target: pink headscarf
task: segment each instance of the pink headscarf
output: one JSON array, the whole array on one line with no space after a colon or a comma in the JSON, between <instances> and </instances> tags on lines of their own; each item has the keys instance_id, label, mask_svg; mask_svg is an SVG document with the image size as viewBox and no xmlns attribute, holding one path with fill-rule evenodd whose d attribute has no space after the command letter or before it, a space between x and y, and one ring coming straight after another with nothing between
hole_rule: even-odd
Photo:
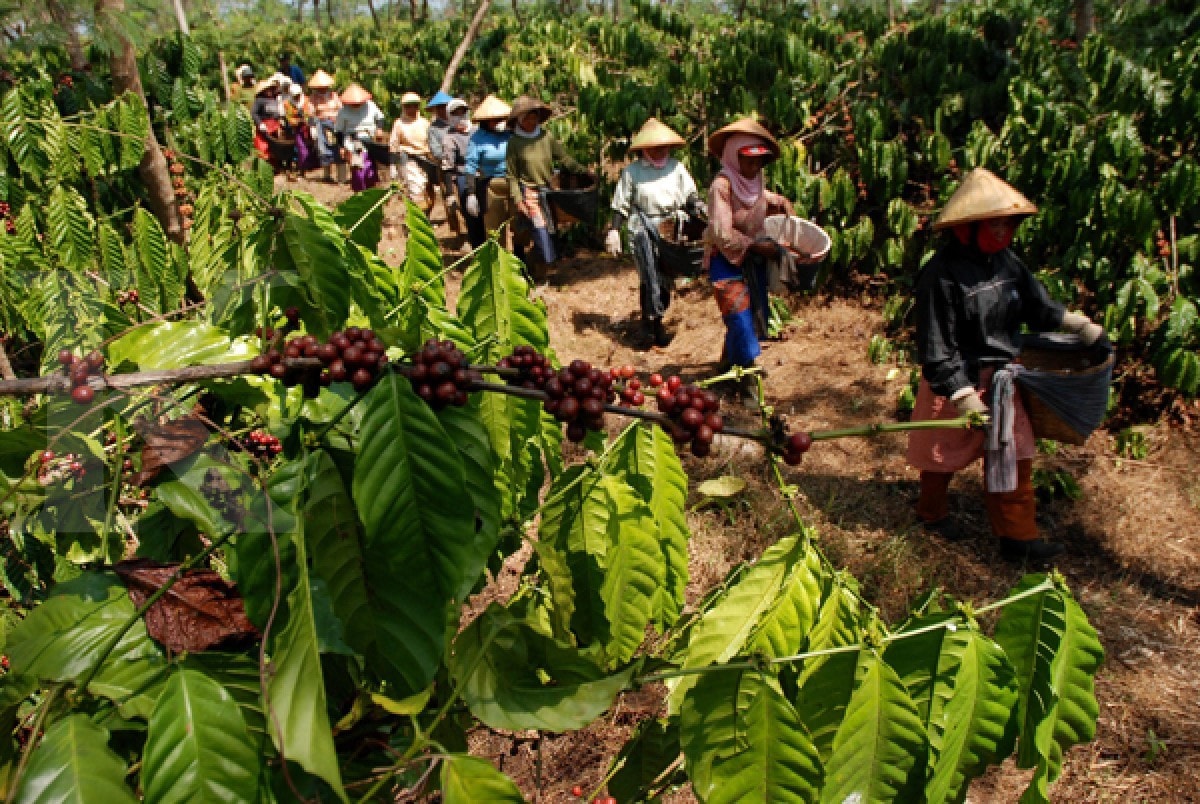
<instances>
[{"instance_id":1,"label":"pink headscarf","mask_svg":"<svg viewBox=\"0 0 1200 804\"><path fill-rule=\"evenodd\" d=\"M766 144L762 138L753 134L738 133L730 136L726 139L721 157L722 169L719 174L728 178L735 196L743 203L749 205L755 204L763 193L762 172L752 180L742 176L738 159L738 150L749 145Z\"/></svg>"}]
</instances>

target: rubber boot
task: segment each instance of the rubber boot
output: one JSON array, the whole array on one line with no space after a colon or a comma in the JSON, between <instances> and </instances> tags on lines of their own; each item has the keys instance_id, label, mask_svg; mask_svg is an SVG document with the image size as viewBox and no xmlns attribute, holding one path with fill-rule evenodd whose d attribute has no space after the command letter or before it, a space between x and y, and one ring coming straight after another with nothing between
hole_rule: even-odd
<instances>
[{"instance_id":1,"label":"rubber boot","mask_svg":"<svg viewBox=\"0 0 1200 804\"><path fill-rule=\"evenodd\" d=\"M986 492L985 504L993 533L999 538L1001 553L1005 558L1015 561L1044 561L1062 553L1065 549L1062 544L1040 539L1036 523L1036 498L1032 480L1032 460L1019 460L1017 464L1017 486L1013 491L1000 493Z\"/></svg>"}]
</instances>

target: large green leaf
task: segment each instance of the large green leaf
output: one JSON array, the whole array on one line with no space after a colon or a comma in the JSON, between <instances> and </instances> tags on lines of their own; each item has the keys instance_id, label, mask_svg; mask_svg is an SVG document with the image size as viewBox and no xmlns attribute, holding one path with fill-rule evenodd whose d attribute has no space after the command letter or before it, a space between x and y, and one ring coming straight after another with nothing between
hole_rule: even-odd
<instances>
[{"instance_id":1,"label":"large green leaf","mask_svg":"<svg viewBox=\"0 0 1200 804\"><path fill-rule=\"evenodd\" d=\"M446 804L474 804L478 802L495 802L499 804L522 804L525 800L516 785L487 760L467 755L453 754L443 757L441 775L442 801Z\"/></svg>"},{"instance_id":2,"label":"large green leaf","mask_svg":"<svg viewBox=\"0 0 1200 804\"><path fill-rule=\"evenodd\" d=\"M71 714L52 724L31 756L16 793L15 800L24 804L132 804L137 800L124 781L126 770L125 762L108 747L108 731L95 724L87 714Z\"/></svg>"},{"instance_id":3,"label":"large green leaf","mask_svg":"<svg viewBox=\"0 0 1200 804\"><path fill-rule=\"evenodd\" d=\"M488 434L480 416L480 396L498 396L494 394L475 394L464 408L451 407L440 412L439 420L458 450L462 459L465 486L474 510L475 523L473 540L469 561L462 566L462 581L454 596L462 600L477 583L489 557L496 547L500 532L501 502L494 481L494 459Z\"/></svg>"},{"instance_id":4,"label":"large green leaf","mask_svg":"<svg viewBox=\"0 0 1200 804\"><path fill-rule=\"evenodd\" d=\"M474 513L463 501L468 499L461 456L429 406L414 394L407 380L395 373L386 374L366 398L361 424L362 439L354 470L353 493L365 531L363 555L369 587L376 592L374 611L379 630L369 644L354 646L365 654L375 672L396 685L398 695L412 694L427 687L442 659L448 607L461 601L465 568L473 561Z\"/></svg>"},{"instance_id":5,"label":"large green leaf","mask_svg":"<svg viewBox=\"0 0 1200 804\"><path fill-rule=\"evenodd\" d=\"M0 794L7 796L13 772L14 773L20 750L14 738L21 707L29 697L37 691L39 685L33 676L9 674L0 676Z\"/></svg>"},{"instance_id":6,"label":"large green leaf","mask_svg":"<svg viewBox=\"0 0 1200 804\"><path fill-rule=\"evenodd\" d=\"M377 249L382 233L382 225L386 203L384 199L391 196L391 189L383 187L376 187L354 194L339 204L332 215L337 223L348 235L352 241L373 252Z\"/></svg>"},{"instance_id":7,"label":"large green leaf","mask_svg":"<svg viewBox=\"0 0 1200 804\"><path fill-rule=\"evenodd\" d=\"M88 212L86 202L73 188L60 184L51 193L46 206L47 226L49 242L62 265L72 270L81 272L90 267L94 251L93 234L94 223Z\"/></svg>"},{"instance_id":8,"label":"large green leaf","mask_svg":"<svg viewBox=\"0 0 1200 804\"><path fill-rule=\"evenodd\" d=\"M276 244L277 259L282 267L293 269L300 284L300 316L309 331L321 338L327 337L345 321L349 311L350 286L347 280L348 262L344 252L341 232L330 212L307 196L298 193L295 197L307 214L301 215L289 210L285 215Z\"/></svg>"},{"instance_id":9,"label":"large green leaf","mask_svg":"<svg viewBox=\"0 0 1200 804\"><path fill-rule=\"evenodd\" d=\"M149 720L141 777L146 802L206 802L253 801L257 798L259 757L257 744L250 734L237 703L221 684L196 669L178 667L167 683Z\"/></svg>"},{"instance_id":10,"label":"large green leaf","mask_svg":"<svg viewBox=\"0 0 1200 804\"><path fill-rule=\"evenodd\" d=\"M129 621L135 620L136 610L124 586L113 575L85 572L76 578L55 586L50 598L32 610L10 634L6 647L13 672L29 674L48 681L75 681L95 666ZM150 640L143 621L137 619L108 655L107 662L148 660L161 655L157 646Z\"/></svg>"},{"instance_id":11,"label":"large green leaf","mask_svg":"<svg viewBox=\"0 0 1200 804\"><path fill-rule=\"evenodd\" d=\"M576 651L538 634L505 609L494 604L457 636L449 662L450 671L472 713L491 728L513 730L532 729L562 731L582 728L600 715L611 705L617 694L629 684L637 664L609 676L593 662Z\"/></svg>"},{"instance_id":12,"label":"large green leaf","mask_svg":"<svg viewBox=\"0 0 1200 804\"><path fill-rule=\"evenodd\" d=\"M134 241L138 255L137 280L141 303L160 314L177 310L184 297L184 272L172 257L166 236L159 221L150 213L140 207L134 212L133 227Z\"/></svg>"},{"instance_id":13,"label":"large green leaf","mask_svg":"<svg viewBox=\"0 0 1200 804\"><path fill-rule=\"evenodd\" d=\"M215 364L249 359L254 355L244 338L232 342L225 331L199 321L181 321L177 322L161 322L139 327L108 346L110 366L119 366L126 361L143 370L178 368L191 365Z\"/></svg>"},{"instance_id":14,"label":"large green leaf","mask_svg":"<svg viewBox=\"0 0 1200 804\"><path fill-rule=\"evenodd\" d=\"M807 550L804 540L796 537L787 537L772 545L701 617L690 633L688 643L680 655L684 668L699 668L712 664L726 662L746 649L759 623L780 605L793 605L779 593L792 574L797 563L804 563ZM680 702L695 682L695 676L686 676L674 683L670 696L672 710L677 711Z\"/></svg>"},{"instance_id":15,"label":"large green leaf","mask_svg":"<svg viewBox=\"0 0 1200 804\"><path fill-rule=\"evenodd\" d=\"M996 764L1012 753L1015 737L1013 710L1018 698L1013 670L998 645L971 624L950 613L942 613L914 619L887 648L884 656L910 692L925 727L930 746L930 771L926 786L926 800L934 804L965 799L970 780L982 774L989 764ZM947 625L913 636L904 633L942 624Z\"/></svg>"},{"instance_id":16,"label":"large green leaf","mask_svg":"<svg viewBox=\"0 0 1200 804\"><path fill-rule=\"evenodd\" d=\"M1006 605L994 634L1015 669L1020 698L1017 713L1019 734L1018 767L1037 769L1022 802L1049 802L1048 786L1060 776L1064 752L1073 745L1094 739L1098 709L1094 693L1094 676L1104 657L1103 647L1084 613L1059 581L1052 588ZM1014 595L1029 590L1046 580L1044 575L1027 575L1014 590Z\"/></svg>"},{"instance_id":17,"label":"large green leaf","mask_svg":"<svg viewBox=\"0 0 1200 804\"><path fill-rule=\"evenodd\" d=\"M641 722L632 738L623 745L618 755L613 761L614 769L611 774L608 785L609 793L621 801L642 801L647 799L653 784L665 789L671 777L662 778L681 753L678 721L667 721L651 718Z\"/></svg>"},{"instance_id":18,"label":"large green leaf","mask_svg":"<svg viewBox=\"0 0 1200 804\"><path fill-rule=\"evenodd\" d=\"M659 544L652 511L623 480L609 475L604 481L614 508L614 516L610 519L611 543L602 559L603 577L600 590L608 626L605 652L611 663L622 663L631 659L645 638L646 627L653 615L655 602L666 576L664 551Z\"/></svg>"},{"instance_id":19,"label":"large green leaf","mask_svg":"<svg viewBox=\"0 0 1200 804\"><path fill-rule=\"evenodd\" d=\"M446 297L442 257L436 235L428 218L412 201L405 199L406 227L409 235L404 246L406 250L401 291L406 294L417 293L429 306L446 308Z\"/></svg>"},{"instance_id":20,"label":"large green leaf","mask_svg":"<svg viewBox=\"0 0 1200 804\"><path fill-rule=\"evenodd\" d=\"M744 802L812 802L821 788L823 772L818 754L795 710L771 681L755 672L724 671L708 675L690 691L684 705L681 728L686 736L702 731L703 737L688 736L683 744L696 796L708 804Z\"/></svg>"},{"instance_id":21,"label":"large green leaf","mask_svg":"<svg viewBox=\"0 0 1200 804\"><path fill-rule=\"evenodd\" d=\"M657 540L663 554L664 578L654 597L654 618L661 628L671 627L683 609L688 578L688 541L690 536L686 521L687 477L677 456L670 436L661 427L633 425L622 435L612 451L611 463L614 474L623 478L649 506L657 529Z\"/></svg>"},{"instance_id":22,"label":"large green leaf","mask_svg":"<svg viewBox=\"0 0 1200 804\"><path fill-rule=\"evenodd\" d=\"M303 531L305 524L302 517L295 520L297 531L291 539L295 547L295 582L287 596L287 620L270 635L269 650L273 672L267 686L267 707L272 716L269 723L273 740L281 755L296 762L308 772L324 780L345 800L336 750L333 741L327 708L324 678L319 651L318 628L316 623L305 541Z\"/></svg>"},{"instance_id":23,"label":"large green leaf","mask_svg":"<svg viewBox=\"0 0 1200 804\"><path fill-rule=\"evenodd\" d=\"M832 754L827 762L826 786L822 791L821 801L839 804L849 799L874 802L909 801L919 798L926 766L927 742L923 726L914 704L895 672L874 649L864 648L858 654L853 691L833 744Z\"/></svg>"}]
</instances>

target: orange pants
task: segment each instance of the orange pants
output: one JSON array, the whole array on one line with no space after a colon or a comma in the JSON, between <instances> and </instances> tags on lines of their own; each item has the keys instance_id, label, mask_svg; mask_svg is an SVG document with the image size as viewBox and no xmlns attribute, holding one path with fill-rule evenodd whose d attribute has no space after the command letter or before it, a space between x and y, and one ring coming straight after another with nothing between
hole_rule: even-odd
<instances>
[{"instance_id":1,"label":"orange pants","mask_svg":"<svg viewBox=\"0 0 1200 804\"><path fill-rule=\"evenodd\" d=\"M992 530L995 536L1020 541L1035 540L1038 536L1035 519L1036 501L1032 480L1032 460L1017 460L1017 488L1011 492L999 493L985 492L985 505ZM932 523L942 519L948 515L948 489L954 473L922 471L920 475L920 490L917 506L917 516L924 522Z\"/></svg>"}]
</instances>

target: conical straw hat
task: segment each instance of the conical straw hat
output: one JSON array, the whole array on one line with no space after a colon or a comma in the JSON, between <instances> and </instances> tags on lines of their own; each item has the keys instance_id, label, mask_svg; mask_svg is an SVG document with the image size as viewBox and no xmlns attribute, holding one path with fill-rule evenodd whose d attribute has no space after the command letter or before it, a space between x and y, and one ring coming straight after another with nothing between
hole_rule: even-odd
<instances>
[{"instance_id":1,"label":"conical straw hat","mask_svg":"<svg viewBox=\"0 0 1200 804\"><path fill-rule=\"evenodd\" d=\"M273 81L269 79L265 79L257 82L253 88L253 93L256 97L266 90L270 88L278 89L278 85Z\"/></svg>"},{"instance_id":2,"label":"conical straw hat","mask_svg":"<svg viewBox=\"0 0 1200 804\"><path fill-rule=\"evenodd\" d=\"M311 89L330 89L335 86L335 82L332 76L322 69L318 69L308 81L308 87Z\"/></svg>"},{"instance_id":3,"label":"conical straw hat","mask_svg":"<svg viewBox=\"0 0 1200 804\"><path fill-rule=\"evenodd\" d=\"M477 121L486 120L490 120L507 119L511 111L511 107L506 103L494 95L488 95L479 105L473 114L473 118Z\"/></svg>"},{"instance_id":4,"label":"conical straw hat","mask_svg":"<svg viewBox=\"0 0 1200 804\"><path fill-rule=\"evenodd\" d=\"M743 118L722 128L710 135L708 142L708 147L711 154L719 159L722 157L724 146L727 139L736 134L749 134L761 138L777 159L780 154L780 147L774 137L753 118Z\"/></svg>"},{"instance_id":5,"label":"conical straw hat","mask_svg":"<svg viewBox=\"0 0 1200 804\"><path fill-rule=\"evenodd\" d=\"M522 95L515 100L508 118L515 120L531 112L538 114L541 121L544 122L552 116L552 109L539 99L526 95Z\"/></svg>"},{"instance_id":6,"label":"conical straw hat","mask_svg":"<svg viewBox=\"0 0 1200 804\"><path fill-rule=\"evenodd\" d=\"M358 105L369 101L372 97L370 93L357 83L352 83L341 93L341 100L344 104L351 105Z\"/></svg>"},{"instance_id":7,"label":"conical straw hat","mask_svg":"<svg viewBox=\"0 0 1200 804\"><path fill-rule=\"evenodd\" d=\"M418 104L421 102L421 98L419 94L413 91L409 91L404 93L401 99L401 105Z\"/></svg>"},{"instance_id":8,"label":"conical straw hat","mask_svg":"<svg viewBox=\"0 0 1200 804\"><path fill-rule=\"evenodd\" d=\"M975 168L963 181L942 210L933 226L933 230L940 230L962 224L995 218L1019 215L1032 215L1037 213L1037 207L1020 192L985 168Z\"/></svg>"},{"instance_id":9,"label":"conical straw hat","mask_svg":"<svg viewBox=\"0 0 1200 804\"><path fill-rule=\"evenodd\" d=\"M657 118L651 117L634 136L628 150L633 151L646 148L661 147L678 147L686 144L683 138L673 130L661 122Z\"/></svg>"}]
</instances>

